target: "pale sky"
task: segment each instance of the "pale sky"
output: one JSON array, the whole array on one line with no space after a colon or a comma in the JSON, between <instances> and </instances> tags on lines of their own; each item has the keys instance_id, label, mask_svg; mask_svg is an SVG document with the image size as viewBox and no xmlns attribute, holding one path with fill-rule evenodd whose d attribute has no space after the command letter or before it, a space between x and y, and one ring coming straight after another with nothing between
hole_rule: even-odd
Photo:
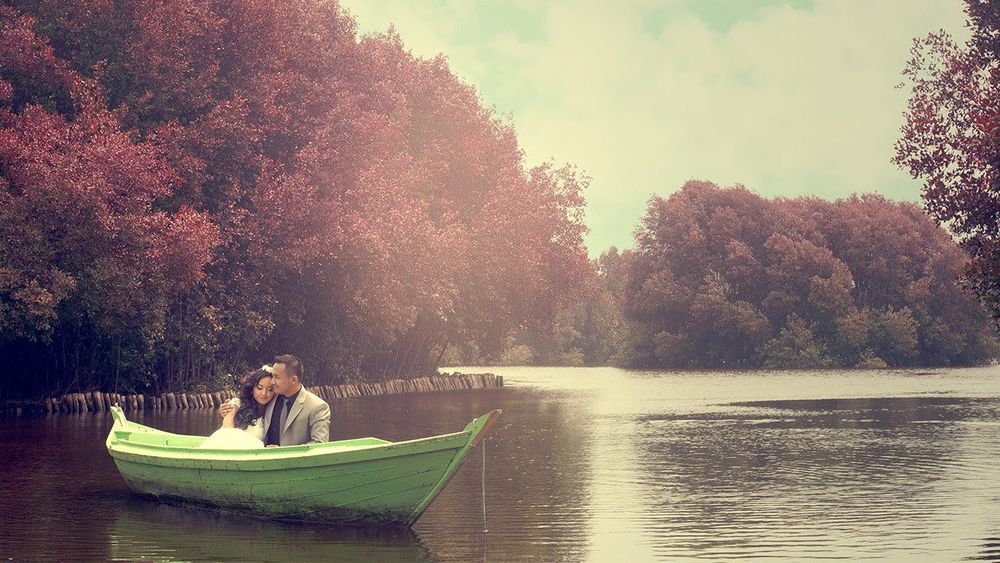
<instances>
[{"instance_id":1,"label":"pale sky","mask_svg":"<svg viewBox=\"0 0 1000 563\"><path fill-rule=\"evenodd\" d=\"M643 0L618 2L582 0L341 0L357 19L362 33L385 31L391 23L414 55L427 58L443 53L454 73L476 87L483 103L512 118L529 167L548 160L574 163L593 180L586 194L587 247L594 258L609 246L632 247L633 233L651 195L669 195L689 179L706 179L721 185L743 184L765 197L815 195L831 199L873 190L897 200L919 200L920 184L890 163L909 90L897 88L914 37L942 28L965 40L963 4L960 0Z\"/></svg>"}]
</instances>

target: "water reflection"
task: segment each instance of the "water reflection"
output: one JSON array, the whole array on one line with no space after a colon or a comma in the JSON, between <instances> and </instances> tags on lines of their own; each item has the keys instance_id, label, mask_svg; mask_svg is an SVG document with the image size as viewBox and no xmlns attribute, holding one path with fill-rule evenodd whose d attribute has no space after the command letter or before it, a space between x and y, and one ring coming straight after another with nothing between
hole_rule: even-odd
<instances>
[{"instance_id":1,"label":"water reflection","mask_svg":"<svg viewBox=\"0 0 1000 563\"><path fill-rule=\"evenodd\" d=\"M645 416L640 427L642 481L656 516L638 521L659 556L729 558L750 554L798 558L819 554L862 558L883 557L912 558L940 551L965 532L961 525L950 526L976 514L966 503L981 503L977 493L987 493L996 470L987 470L990 459L970 454L967 445L979 443L984 436L973 426L947 422L982 422L1000 410L998 401L910 397L904 398L768 401L735 404L729 414ZM956 497L955 480L960 477L966 490Z\"/></svg>"},{"instance_id":2,"label":"water reflection","mask_svg":"<svg viewBox=\"0 0 1000 563\"><path fill-rule=\"evenodd\" d=\"M556 401L539 404L537 394L522 390L426 394L338 401L334 404L333 439L374 435L395 441L460 430L468 420L502 404L504 416L411 531L371 529L363 530L265 522L190 508L164 505L128 492L103 444L110 422L106 414L88 414L0 420L1 447L16 453L8 462L17 470L0 473L0 488L17 490L13 501L0 500L0 509L22 522L3 540L0 556L23 560L113 559L190 560L353 560L402 561L425 560L580 560L586 558L591 453L587 410ZM133 417L140 422L174 432L208 434L216 427L218 418L207 412L144 412ZM53 544L56 535L68 541ZM484 491L487 513L483 515Z\"/></svg>"},{"instance_id":3,"label":"water reflection","mask_svg":"<svg viewBox=\"0 0 1000 563\"><path fill-rule=\"evenodd\" d=\"M482 511L482 452L476 452L416 526L437 558L464 561L487 560L508 561L513 559L527 561L584 560L587 555L590 514L589 494L593 459L589 409L572 407L560 402L538 403L536 394L513 389L505 394L502 419L486 442L486 534ZM466 542L455 542L456 537L468 538Z\"/></svg>"},{"instance_id":4,"label":"water reflection","mask_svg":"<svg viewBox=\"0 0 1000 563\"><path fill-rule=\"evenodd\" d=\"M505 411L481 449L475 452L411 531L282 524L159 504L130 494L103 446L110 422L104 413L0 420L0 447L4 452L0 504L5 530L0 536L0 560L263 560L494 561L739 559L767 556L788 559L1000 560L1000 490L1000 380L994 370L936 370L925 372L746 373L632 372L611 369L499 368L509 386L501 391L436 393L334 401L332 435L335 439L370 435L397 440L457 431L474 417L497 407ZM219 424L214 413L201 412L137 413L139 421L174 432L208 434Z\"/></svg>"},{"instance_id":5,"label":"water reflection","mask_svg":"<svg viewBox=\"0 0 1000 563\"><path fill-rule=\"evenodd\" d=\"M120 503L108 536L108 554L112 560L147 560L158 561L181 560L210 561L418 561L430 560L430 555L415 532L404 528L354 528L273 522L160 504L132 496Z\"/></svg>"},{"instance_id":6,"label":"water reflection","mask_svg":"<svg viewBox=\"0 0 1000 563\"><path fill-rule=\"evenodd\" d=\"M987 561L1000 561L1000 535L987 538L982 542L982 545L978 554L974 556L966 558L966 560Z\"/></svg>"},{"instance_id":7,"label":"water reflection","mask_svg":"<svg viewBox=\"0 0 1000 563\"><path fill-rule=\"evenodd\" d=\"M105 560L110 557L105 540L113 513L107 509L114 502L100 496L100 492L119 485L120 477L110 472L115 469L102 448L108 427L100 416L90 414L69 415L0 420L0 448L3 452L4 471L0 472L0 512L3 516L4 531L0 538L0 558L19 560L60 559Z\"/></svg>"}]
</instances>

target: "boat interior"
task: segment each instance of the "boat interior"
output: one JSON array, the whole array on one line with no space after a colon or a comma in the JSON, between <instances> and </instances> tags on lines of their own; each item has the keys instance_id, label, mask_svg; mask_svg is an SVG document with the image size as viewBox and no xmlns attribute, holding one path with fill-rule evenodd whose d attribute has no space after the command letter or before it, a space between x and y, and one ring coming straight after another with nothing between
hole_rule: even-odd
<instances>
[{"instance_id":1,"label":"boat interior","mask_svg":"<svg viewBox=\"0 0 1000 563\"><path fill-rule=\"evenodd\" d=\"M172 434L151 429L137 430L114 430L114 440L135 444L161 447L184 448L198 448L207 437L201 436ZM324 443L325 448L353 448L389 444L393 442L371 437L360 438ZM286 446L280 450L286 451L292 448L309 449L310 445Z\"/></svg>"}]
</instances>

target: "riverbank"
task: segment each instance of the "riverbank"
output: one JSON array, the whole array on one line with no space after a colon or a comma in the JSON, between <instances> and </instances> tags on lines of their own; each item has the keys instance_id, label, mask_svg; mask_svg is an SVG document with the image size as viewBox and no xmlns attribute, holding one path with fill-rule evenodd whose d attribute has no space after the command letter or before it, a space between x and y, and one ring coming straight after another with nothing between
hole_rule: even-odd
<instances>
[{"instance_id":1,"label":"riverbank","mask_svg":"<svg viewBox=\"0 0 1000 563\"><path fill-rule=\"evenodd\" d=\"M216 408L226 401L238 395L237 391L229 389L215 392L170 392L157 395L130 394L96 391L69 393L56 397L50 397L37 401L6 401L0 405L0 416L20 416L26 414L65 414L85 412L102 412L110 409L111 405L117 405L127 411L154 410L191 410ZM498 389L503 387L503 376L487 373L470 374L455 372L450 374L408 379L395 379L383 382L309 386L309 390L328 401L348 398L411 393L481 389Z\"/></svg>"}]
</instances>

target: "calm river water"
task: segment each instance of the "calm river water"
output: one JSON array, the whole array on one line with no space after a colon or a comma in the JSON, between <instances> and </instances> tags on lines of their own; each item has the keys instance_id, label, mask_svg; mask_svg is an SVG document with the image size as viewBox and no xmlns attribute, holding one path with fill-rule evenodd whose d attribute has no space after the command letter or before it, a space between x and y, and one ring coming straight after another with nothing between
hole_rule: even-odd
<instances>
[{"instance_id":1,"label":"calm river water","mask_svg":"<svg viewBox=\"0 0 1000 563\"><path fill-rule=\"evenodd\" d=\"M477 449L412 531L284 524L165 505L134 496L127 490L104 446L110 416L94 414L0 419L0 444L4 460L0 477L0 560L54 560L245 561L250 560L399 561L430 560L493 561L745 559L882 559L906 561L1000 560L1000 368L878 372L630 372L607 368L490 368L506 377L504 390L436 393L334 401L332 439L373 435L395 441L460 430L471 418L497 407L505 411L485 444L485 522L483 508L483 452ZM142 413L139 421L174 432L209 434L219 422L213 412Z\"/></svg>"}]
</instances>

